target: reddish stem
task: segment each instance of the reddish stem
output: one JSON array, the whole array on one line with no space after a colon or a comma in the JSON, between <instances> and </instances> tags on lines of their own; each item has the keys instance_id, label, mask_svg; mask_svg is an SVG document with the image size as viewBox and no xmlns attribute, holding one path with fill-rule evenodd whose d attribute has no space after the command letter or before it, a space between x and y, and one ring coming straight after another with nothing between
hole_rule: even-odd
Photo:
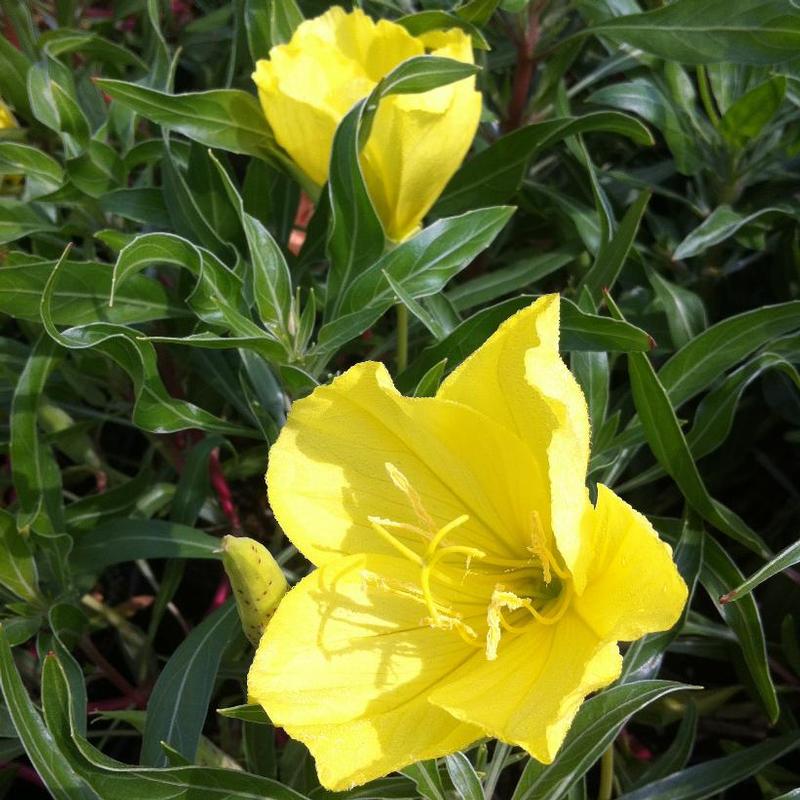
<instances>
[{"instance_id":1,"label":"reddish stem","mask_svg":"<svg viewBox=\"0 0 800 800\"><path fill-rule=\"evenodd\" d=\"M524 121L524 116L536 67L536 59L534 55L541 34L540 15L543 3L530 3L527 23L524 35L517 43L517 61L513 79L511 97L503 125L504 132L510 132L520 127Z\"/></svg>"},{"instance_id":2,"label":"reddish stem","mask_svg":"<svg viewBox=\"0 0 800 800\"><path fill-rule=\"evenodd\" d=\"M235 505L230 487L223 473L220 461L218 447L210 453L209 466L210 482L217 495L221 509L228 519L235 535L241 535L242 531L241 521Z\"/></svg>"}]
</instances>

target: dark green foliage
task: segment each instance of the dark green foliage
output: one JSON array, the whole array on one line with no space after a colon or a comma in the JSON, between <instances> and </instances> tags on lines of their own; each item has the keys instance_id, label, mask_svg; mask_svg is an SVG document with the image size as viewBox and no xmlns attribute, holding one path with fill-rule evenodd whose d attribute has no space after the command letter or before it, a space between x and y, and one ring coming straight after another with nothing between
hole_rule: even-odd
<instances>
[{"instance_id":1,"label":"dark green foliage","mask_svg":"<svg viewBox=\"0 0 800 800\"><path fill-rule=\"evenodd\" d=\"M800 8L790 0L487 0L365 3L369 14L397 19L412 33L455 24L472 34L485 111L475 146L434 207L421 232L389 248L357 161L380 96L443 86L475 70L447 59L416 58L402 64L344 118L336 134L329 184L318 193L274 142L249 77L255 60L329 5L318 0L30 0L1 0L0 93L21 127L0 132L0 679L0 797L55 797L94 800L253 798L332 800L317 782L309 752L274 729L261 708L248 706L244 679L252 653L226 600L218 540L231 531L262 540L294 582L310 568L281 533L266 506L263 471L291 403L357 360L385 360L405 393L426 397L509 316L543 292L561 291L562 351L587 396L592 424L591 487L607 483L647 515L671 545L692 599L678 625L627 647L622 678L582 706L556 762L545 767L508 745L482 742L466 752L419 764L349 793L354 798L565 800L602 796L600 757L614 796L634 800L799 797L800 617L798 445L800 441ZM398 304L409 312L408 363L392 312Z\"/></svg>"}]
</instances>

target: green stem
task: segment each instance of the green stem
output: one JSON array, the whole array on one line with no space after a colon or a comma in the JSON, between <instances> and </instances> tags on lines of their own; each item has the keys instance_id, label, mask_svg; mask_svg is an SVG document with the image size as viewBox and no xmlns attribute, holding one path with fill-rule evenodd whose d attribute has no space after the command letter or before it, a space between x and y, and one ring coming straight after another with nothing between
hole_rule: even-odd
<instances>
[{"instance_id":1,"label":"green stem","mask_svg":"<svg viewBox=\"0 0 800 800\"><path fill-rule=\"evenodd\" d=\"M698 84L702 103L707 115L714 128L718 128L720 123L720 118L715 107L706 70L702 64L697 67Z\"/></svg>"},{"instance_id":2,"label":"green stem","mask_svg":"<svg viewBox=\"0 0 800 800\"><path fill-rule=\"evenodd\" d=\"M602 755L601 766L600 785L598 793L598 800L611 800L613 793L614 763L614 745L613 740Z\"/></svg>"},{"instance_id":3,"label":"green stem","mask_svg":"<svg viewBox=\"0 0 800 800\"><path fill-rule=\"evenodd\" d=\"M408 310L404 304L398 303L396 307L397 333L396 331L396 361L398 374L404 371L408 364Z\"/></svg>"}]
</instances>

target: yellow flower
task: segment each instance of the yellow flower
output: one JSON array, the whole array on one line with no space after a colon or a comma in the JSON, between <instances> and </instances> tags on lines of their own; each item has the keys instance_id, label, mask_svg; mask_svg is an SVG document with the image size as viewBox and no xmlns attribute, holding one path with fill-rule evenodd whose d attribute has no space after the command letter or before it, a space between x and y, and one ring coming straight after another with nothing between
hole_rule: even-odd
<instances>
[{"instance_id":1,"label":"yellow flower","mask_svg":"<svg viewBox=\"0 0 800 800\"><path fill-rule=\"evenodd\" d=\"M335 6L319 17L302 22L288 44L272 47L268 60L259 60L253 75L264 112L278 142L312 181L321 186L327 178L331 148L336 127L355 102L368 95L384 76L406 59L427 53L473 63L470 35L459 29L433 31L414 38L400 25L384 20L376 23L359 9L349 13ZM382 100L360 160L370 196L390 239L398 241L412 235L462 161L474 137L481 111L481 95L475 90L473 77L420 94L392 95Z\"/></svg>"},{"instance_id":2,"label":"yellow flower","mask_svg":"<svg viewBox=\"0 0 800 800\"><path fill-rule=\"evenodd\" d=\"M12 113L5 103L0 98L0 130L12 129L18 127L17 121Z\"/></svg>"},{"instance_id":3,"label":"yellow flower","mask_svg":"<svg viewBox=\"0 0 800 800\"><path fill-rule=\"evenodd\" d=\"M271 453L267 477L271 507L287 535L318 568L287 594L262 639L249 675L249 692L275 723L311 748L322 784L335 791L356 785L419 760L440 756L488 735L523 748L541 762L552 762L585 695L617 679L622 661L616 644L673 626L686 602L687 590L665 545L645 518L601 484L593 506L585 486L589 449L589 423L583 394L558 354L559 297L549 294L505 322L493 336L445 380L435 398L406 398L399 394L382 364L362 363L297 403Z\"/></svg>"}]
</instances>

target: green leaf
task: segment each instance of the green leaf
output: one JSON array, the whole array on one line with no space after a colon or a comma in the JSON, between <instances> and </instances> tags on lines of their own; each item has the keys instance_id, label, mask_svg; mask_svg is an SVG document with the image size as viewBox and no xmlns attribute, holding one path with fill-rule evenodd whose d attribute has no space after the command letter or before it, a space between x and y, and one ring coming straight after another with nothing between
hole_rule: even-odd
<instances>
[{"instance_id":1,"label":"green leaf","mask_svg":"<svg viewBox=\"0 0 800 800\"><path fill-rule=\"evenodd\" d=\"M668 393L670 401L676 409L708 387L730 368L773 339L794 330L800 329L800 300L786 303L762 307L723 319L694 338L666 362L659 371L659 379Z\"/></svg>"},{"instance_id":2,"label":"green leaf","mask_svg":"<svg viewBox=\"0 0 800 800\"><path fill-rule=\"evenodd\" d=\"M235 604L231 599L199 624L180 645L162 670L149 698L141 752L141 764L148 766L164 766L168 763L160 743L165 742L190 762L194 761L222 654L240 630Z\"/></svg>"},{"instance_id":3,"label":"green leaf","mask_svg":"<svg viewBox=\"0 0 800 800\"><path fill-rule=\"evenodd\" d=\"M461 18L480 26L485 25L491 17L499 4L499 0L470 0L454 9L455 13Z\"/></svg>"},{"instance_id":4,"label":"green leaf","mask_svg":"<svg viewBox=\"0 0 800 800\"><path fill-rule=\"evenodd\" d=\"M533 157L545 149L571 136L589 132L618 133L639 144L652 144L653 140L647 128L634 118L618 112L599 112L577 117L565 117L525 126L502 137L477 154L463 165L450 181L432 212L437 216L452 215L474 207L507 202L519 189Z\"/></svg>"},{"instance_id":5,"label":"green leaf","mask_svg":"<svg viewBox=\"0 0 800 800\"><path fill-rule=\"evenodd\" d=\"M688 685L666 681L643 681L610 688L591 698L582 705L559 752L558 759L550 765L544 765L530 758L512 796L512 800L548 800L561 796L582 777L614 740L630 717L646 706L673 692L696 688Z\"/></svg>"},{"instance_id":6,"label":"green leaf","mask_svg":"<svg viewBox=\"0 0 800 800\"><path fill-rule=\"evenodd\" d=\"M355 278L376 261L384 251L385 241L383 227L370 199L359 161L360 130L368 101L362 100L339 123L333 141L328 182L328 193L330 204L330 218L327 242L327 252L330 264L326 284L326 320L338 317L346 293Z\"/></svg>"},{"instance_id":7,"label":"green leaf","mask_svg":"<svg viewBox=\"0 0 800 800\"><path fill-rule=\"evenodd\" d=\"M261 706L256 704L244 704L242 705L217 709L217 713L224 717L236 719L255 724L266 725L271 725L270 720Z\"/></svg>"},{"instance_id":8,"label":"green leaf","mask_svg":"<svg viewBox=\"0 0 800 800\"><path fill-rule=\"evenodd\" d=\"M737 637L748 669L770 720L774 723L778 718L780 711L773 681L768 663L764 631L758 607L751 594L745 595L739 603L723 604L720 599L729 587L739 585L744 577L727 552L711 537L706 537L704 561L700 579L722 618Z\"/></svg>"},{"instance_id":9,"label":"green leaf","mask_svg":"<svg viewBox=\"0 0 800 800\"><path fill-rule=\"evenodd\" d=\"M711 497L700 475L666 390L656 374L648 357L641 353L628 353L628 364L634 403L650 447L657 460L673 479L692 507L709 522L727 535L737 540L757 553L765 555L769 552L761 538L735 513ZM609 306L616 318L622 318L612 299L608 297Z\"/></svg>"},{"instance_id":10,"label":"green leaf","mask_svg":"<svg viewBox=\"0 0 800 800\"><path fill-rule=\"evenodd\" d=\"M457 310L462 311L484 303L494 302L502 296L526 288L559 269L574 259L580 253L577 247L564 246L547 253L519 259L506 266L494 268L485 274L460 284L449 290L447 296Z\"/></svg>"},{"instance_id":11,"label":"green leaf","mask_svg":"<svg viewBox=\"0 0 800 800\"><path fill-rule=\"evenodd\" d=\"M120 80L98 79L96 85L114 99L147 119L176 131L206 146L269 160L275 156L275 146L257 99L241 90L223 89L173 95Z\"/></svg>"},{"instance_id":12,"label":"green leaf","mask_svg":"<svg viewBox=\"0 0 800 800\"><path fill-rule=\"evenodd\" d=\"M561 297L561 335L560 350L565 351L581 350L588 351L598 351L645 352L652 348L652 338L643 330L626 322L621 325L619 320L582 311L573 301Z\"/></svg>"},{"instance_id":13,"label":"green leaf","mask_svg":"<svg viewBox=\"0 0 800 800\"><path fill-rule=\"evenodd\" d=\"M116 293L114 306L109 307L108 301L112 288L113 271L111 266L103 263L66 260L61 263L57 286L52 294L50 312L54 323L78 326L94 322L135 323L171 317L186 317L190 313L183 304L172 298L158 281L144 276L136 276ZM41 298L49 279L55 270L57 262L26 255L16 263L4 265L0 270L0 311L17 319L39 321Z\"/></svg>"},{"instance_id":14,"label":"green leaf","mask_svg":"<svg viewBox=\"0 0 800 800\"><path fill-rule=\"evenodd\" d=\"M161 227L169 216L169 212L165 203L162 190L149 187L120 188L107 192L99 198L100 206L104 212L117 215L129 220L153 227Z\"/></svg>"},{"instance_id":15,"label":"green leaf","mask_svg":"<svg viewBox=\"0 0 800 800\"><path fill-rule=\"evenodd\" d=\"M109 565L140 559L167 558L187 558L220 559L220 543L218 539L188 526L160 520L136 519L116 519L101 524L89 532L77 537L71 556L71 561L75 569L92 574L97 574Z\"/></svg>"},{"instance_id":16,"label":"green leaf","mask_svg":"<svg viewBox=\"0 0 800 800\"><path fill-rule=\"evenodd\" d=\"M638 115L657 128L663 135L668 147L674 158L677 169L684 175L694 175L703 165L703 160L698 150L696 133L685 125L671 102L654 81L648 78L638 78L632 81L603 87L588 97L588 102L603 105L611 106Z\"/></svg>"},{"instance_id":17,"label":"green leaf","mask_svg":"<svg viewBox=\"0 0 800 800\"><path fill-rule=\"evenodd\" d=\"M18 531L14 517L5 510L0 510L0 585L20 598L35 603L40 599L39 592L37 567L28 543Z\"/></svg>"},{"instance_id":18,"label":"green leaf","mask_svg":"<svg viewBox=\"0 0 800 800\"><path fill-rule=\"evenodd\" d=\"M394 302L394 292L386 281L385 274L389 275L414 299L435 294L456 274L468 265L471 260L489 246L515 210L508 207L477 209L457 217L440 220L394 248L356 278L342 303L342 315L324 325L319 333L318 348L321 353L330 353L374 324Z\"/></svg>"},{"instance_id":19,"label":"green leaf","mask_svg":"<svg viewBox=\"0 0 800 800\"><path fill-rule=\"evenodd\" d=\"M753 382L767 371L777 369L784 373L800 390L800 376L794 366L782 357L768 351L756 356L729 375L701 400L696 412L693 426L686 437L695 459L700 458L713 451L723 443L731 431L735 414L744 392Z\"/></svg>"},{"instance_id":20,"label":"green leaf","mask_svg":"<svg viewBox=\"0 0 800 800\"><path fill-rule=\"evenodd\" d=\"M756 86L739 98L726 110L720 121L719 130L729 143L737 147L741 147L759 136L765 127L777 113L783 102L786 93L787 79L782 75L776 75Z\"/></svg>"},{"instance_id":21,"label":"green leaf","mask_svg":"<svg viewBox=\"0 0 800 800\"><path fill-rule=\"evenodd\" d=\"M594 263L581 282L578 291L585 287L595 302L601 300L603 291L611 289L620 273L632 246L650 197L649 192L643 192L628 209L617 230L608 242L602 242Z\"/></svg>"},{"instance_id":22,"label":"green leaf","mask_svg":"<svg viewBox=\"0 0 800 800\"><path fill-rule=\"evenodd\" d=\"M267 4L269 13L271 44L276 45L288 42L295 30L303 21L303 15L295 0L268 0ZM261 55L266 56L266 52Z\"/></svg>"},{"instance_id":23,"label":"green leaf","mask_svg":"<svg viewBox=\"0 0 800 800\"><path fill-rule=\"evenodd\" d=\"M17 524L23 532L32 529L41 535L54 536L64 532L61 473L52 451L39 435L38 422L38 407L48 378L60 359L57 346L43 335L35 345L15 387L12 403L10 419L11 432L9 450L11 458L12 478L17 494L19 506Z\"/></svg>"},{"instance_id":24,"label":"green leaf","mask_svg":"<svg viewBox=\"0 0 800 800\"><path fill-rule=\"evenodd\" d=\"M208 175L206 168L208 164L207 153L197 144L191 145L189 160L185 169L179 164L165 134L165 157L162 163L163 184L162 189L171 227L186 240L195 242L224 261L232 260L233 254L229 236L226 237L219 219L215 220L212 215L220 204L234 215L221 188L217 195L221 203L214 202L215 188L208 185L211 181L218 182L218 174Z\"/></svg>"},{"instance_id":25,"label":"green leaf","mask_svg":"<svg viewBox=\"0 0 800 800\"><path fill-rule=\"evenodd\" d=\"M133 276L148 267L160 264L172 264L188 271L197 281L189 296L189 302L198 317L210 325L227 327L231 332L241 335L268 337L266 333L246 315L243 304L241 279L208 251L198 248L186 239L170 234L153 233L138 236L121 250L114 268L112 285L108 305L114 305L119 287Z\"/></svg>"},{"instance_id":26,"label":"green leaf","mask_svg":"<svg viewBox=\"0 0 800 800\"><path fill-rule=\"evenodd\" d=\"M744 215L733 210L730 206L722 205L715 209L708 218L684 238L676 248L673 254L674 261L701 255L711 247L733 237L742 227L759 222L767 223L777 216L785 215L796 219L800 214L797 208L790 206L775 206L764 208L750 214Z\"/></svg>"},{"instance_id":27,"label":"green leaf","mask_svg":"<svg viewBox=\"0 0 800 800\"><path fill-rule=\"evenodd\" d=\"M486 50L490 49L489 45L481 31L466 18L463 14L440 10L425 10L398 18L395 22L403 27L413 36L419 36L430 31L448 29L459 28L470 35L473 47L477 49Z\"/></svg>"},{"instance_id":28,"label":"green leaf","mask_svg":"<svg viewBox=\"0 0 800 800\"><path fill-rule=\"evenodd\" d=\"M50 156L35 147L15 142L5 141L0 141L0 170L12 174L24 174L29 181L35 181L39 188L36 194L43 194L56 189L62 184L64 176L62 166Z\"/></svg>"},{"instance_id":29,"label":"green leaf","mask_svg":"<svg viewBox=\"0 0 800 800\"><path fill-rule=\"evenodd\" d=\"M251 289L261 321L288 350L291 346L289 329L293 311L293 302L291 276L284 255L267 229L258 219L245 212L242 200L230 177L216 158L210 155L218 169L229 198L237 212L246 237L250 255L251 269L248 279L252 285Z\"/></svg>"},{"instance_id":30,"label":"green leaf","mask_svg":"<svg viewBox=\"0 0 800 800\"><path fill-rule=\"evenodd\" d=\"M430 760L421 761L403 768L400 772L413 781L422 797L426 800L447 800L435 758Z\"/></svg>"},{"instance_id":31,"label":"green leaf","mask_svg":"<svg viewBox=\"0 0 800 800\"><path fill-rule=\"evenodd\" d=\"M434 397L443 378L448 359L444 358L432 366L422 377L417 384L412 395L415 397Z\"/></svg>"},{"instance_id":32,"label":"green leaf","mask_svg":"<svg viewBox=\"0 0 800 800\"><path fill-rule=\"evenodd\" d=\"M664 59L690 64L725 62L736 64L772 64L794 58L800 48L800 17L789 0L677 0L670 4L645 13L615 17L588 28L581 35L593 34L635 47Z\"/></svg>"},{"instance_id":33,"label":"green leaf","mask_svg":"<svg viewBox=\"0 0 800 800\"><path fill-rule=\"evenodd\" d=\"M754 588L775 575L795 565L800 563L800 541L788 546L745 581L724 595L719 599L723 603L734 602L749 594Z\"/></svg>"},{"instance_id":34,"label":"green leaf","mask_svg":"<svg viewBox=\"0 0 800 800\"><path fill-rule=\"evenodd\" d=\"M14 661L4 628L0 625L0 682L6 705L19 737L32 764L52 795L57 800L102 800L60 755L53 738L26 692Z\"/></svg>"},{"instance_id":35,"label":"green leaf","mask_svg":"<svg viewBox=\"0 0 800 800\"><path fill-rule=\"evenodd\" d=\"M473 766L465 755L461 752L457 752L445 757L445 762L448 773L458 796L462 800L484 800L484 794L481 782Z\"/></svg>"},{"instance_id":36,"label":"green leaf","mask_svg":"<svg viewBox=\"0 0 800 800\"><path fill-rule=\"evenodd\" d=\"M15 241L26 236L37 233L55 231L56 227L37 209L36 205L18 201L13 199L0 197L0 245Z\"/></svg>"},{"instance_id":37,"label":"green leaf","mask_svg":"<svg viewBox=\"0 0 800 800\"><path fill-rule=\"evenodd\" d=\"M646 264L645 271L648 279L665 312L673 346L677 349L687 344L707 327L707 319L704 305L699 296L693 292L666 279Z\"/></svg>"},{"instance_id":38,"label":"green leaf","mask_svg":"<svg viewBox=\"0 0 800 800\"><path fill-rule=\"evenodd\" d=\"M713 797L719 797L724 790L769 767L779 758L800 746L800 733L791 733L756 745L723 757L695 765L624 795L619 800L702 800Z\"/></svg>"},{"instance_id":39,"label":"green leaf","mask_svg":"<svg viewBox=\"0 0 800 800\"><path fill-rule=\"evenodd\" d=\"M303 796L275 781L239 771L207 767L151 768L133 767L109 758L91 745L72 726L68 715L64 710L70 706L69 686L65 679L62 667L54 656L45 658L42 681L47 721L56 744L51 750L59 754L103 799L125 796L150 800L174 800L178 798L201 797L205 800L306 800Z\"/></svg>"},{"instance_id":40,"label":"green leaf","mask_svg":"<svg viewBox=\"0 0 800 800\"><path fill-rule=\"evenodd\" d=\"M0 36L0 94L6 101L11 103L16 111L27 119L31 120L32 114L27 91L27 75L31 65L29 58L16 48L6 36Z\"/></svg>"}]
</instances>

